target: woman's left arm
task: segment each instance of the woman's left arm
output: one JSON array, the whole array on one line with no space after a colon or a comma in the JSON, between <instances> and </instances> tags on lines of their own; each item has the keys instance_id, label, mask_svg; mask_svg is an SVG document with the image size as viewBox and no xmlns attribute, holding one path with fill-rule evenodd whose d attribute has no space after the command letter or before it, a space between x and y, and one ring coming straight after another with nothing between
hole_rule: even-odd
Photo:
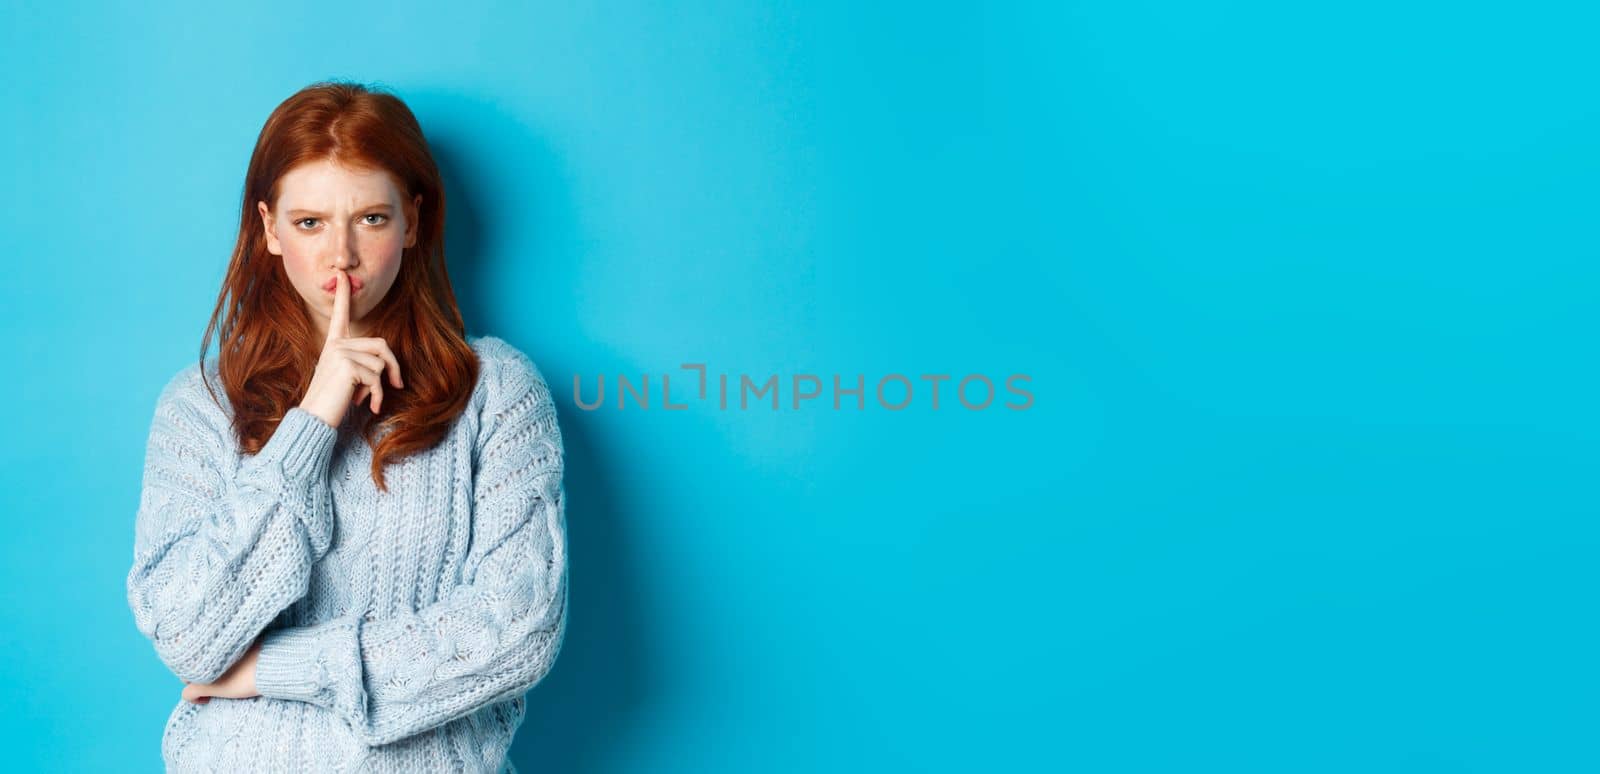
<instances>
[{"instance_id":1,"label":"woman's left arm","mask_svg":"<svg viewBox=\"0 0 1600 774\"><path fill-rule=\"evenodd\" d=\"M357 614L310 626L269 631L261 641L255 687L262 696L314 703L336 712L369 747L386 744L458 719L487 705L524 693L549 673L564 638L567 583L562 441L548 385L526 356L515 352L496 362L484 361L498 372L485 375L497 385L484 412L473 491L473 543L464 566L466 582L435 603L405 615L369 621Z\"/></svg>"}]
</instances>

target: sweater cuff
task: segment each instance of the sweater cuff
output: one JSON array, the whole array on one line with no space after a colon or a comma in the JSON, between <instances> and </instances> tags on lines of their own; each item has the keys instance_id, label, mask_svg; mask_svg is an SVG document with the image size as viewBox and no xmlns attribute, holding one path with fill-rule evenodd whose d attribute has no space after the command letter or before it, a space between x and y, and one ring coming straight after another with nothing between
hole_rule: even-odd
<instances>
[{"instance_id":1,"label":"sweater cuff","mask_svg":"<svg viewBox=\"0 0 1600 774\"><path fill-rule=\"evenodd\" d=\"M255 682L257 692L263 697L312 703L317 703L329 686L329 676L318 642L319 629L302 627L276 630L265 634L257 657Z\"/></svg>"},{"instance_id":2,"label":"sweater cuff","mask_svg":"<svg viewBox=\"0 0 1600 774\"><path fill-rule=\"evenodd\" d=\"M298 406L293 406L288 410L271 437L255 457L264 463L276 463L286 479L297 480L309 474L325 469L338 434L337 430L312 413Z\"/></svg>"}]
</instances>

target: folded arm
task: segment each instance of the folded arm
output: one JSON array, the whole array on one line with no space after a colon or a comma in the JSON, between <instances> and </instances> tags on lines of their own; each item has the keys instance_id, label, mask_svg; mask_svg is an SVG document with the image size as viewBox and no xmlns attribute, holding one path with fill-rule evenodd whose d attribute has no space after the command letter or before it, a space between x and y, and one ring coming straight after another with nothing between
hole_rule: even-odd
<instances>
[{"instance_id":1,"label":"folded arm","mask_svg":"<svg viewBox=\"0 0 1600 774\"><path fill-rule=\"evenodd\" d=\"M182 680L197 683L212 683L232 666L279 613L307 592L312 565L328 550L333 529L327 469L337 430L299 407L292 408L258 454L241 460L230 482L220 461L233 447L225 434L231 430L192 369L169 383L158 401L147 445L140 503L136 520L134 561L127 578L127 597L138 629L152 641L161 660Z\"/></svg>"},{"instance_id":2,"label":"folded arm","mask_svg":"<svg viewBox=\"0 0 1600 774\"><path fill-rule=\"evenodd\" d=\"M562 441L548 387L530 361L518 353L487 376L496 385L480 426L473 492L473 541L463 566L463 581L431 606L374 621L356 613L319 624L271 631L264 636L256 673L257 690L265 697L310 702L334 711L369 746L383 745L453 721L485 706L524 693L550 672L565 632L566 562Z\"/></svg>"}]
</instances>

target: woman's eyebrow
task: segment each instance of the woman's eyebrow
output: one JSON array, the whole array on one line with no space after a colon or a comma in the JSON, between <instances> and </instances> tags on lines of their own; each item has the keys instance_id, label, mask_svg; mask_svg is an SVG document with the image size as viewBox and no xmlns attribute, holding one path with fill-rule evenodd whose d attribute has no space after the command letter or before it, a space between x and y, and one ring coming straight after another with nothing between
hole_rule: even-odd
<instances>
[{"instance_id":1,"label":"woman's eyebrow","mask_svg":"<svg viewBox=\"0 0 1600 774\"><path fill-rule=\"evenodd\" d=\"M290 217L303 216L320 216L324 213L300 208L286 210L286 215ZM377 210L392 210L392 207L386 203L377 203L358 208L362 211Z\"/></svg>"}]
</instances>

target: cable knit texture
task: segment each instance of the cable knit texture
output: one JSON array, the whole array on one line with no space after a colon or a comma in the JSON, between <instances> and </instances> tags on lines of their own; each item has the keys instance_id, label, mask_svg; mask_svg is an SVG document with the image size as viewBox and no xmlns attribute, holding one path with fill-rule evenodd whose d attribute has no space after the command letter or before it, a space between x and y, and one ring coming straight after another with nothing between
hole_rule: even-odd
<instances>
[{"instance_id":1,"label":"cable knit texture","mask_svg":"<svg viewBox=\"0 0 1600 774\"><path fill-rule=\"evenodd\" d=\"M468 337L482 364L470 403L438 446L386 466L388 492L380 492L370 477L371 450L360 436L356 405L337 429L299 407L291 408L259 454L241 455L231 429L231 408L218 407L202 383L198 363L179 372L162 391L151 423L127 594L135 622L170 671L187 682L214 682L260 637L256 698L179 702L167 720L160 748L169 771L370 771L374 772L515 771L505 755L525 712L525 693L549 672L564 640L567 584L562 441L549 385L528 357L498 337ZM219 397L226 403L213 357L205 363Z\"/></svg>"}]
</instances>

